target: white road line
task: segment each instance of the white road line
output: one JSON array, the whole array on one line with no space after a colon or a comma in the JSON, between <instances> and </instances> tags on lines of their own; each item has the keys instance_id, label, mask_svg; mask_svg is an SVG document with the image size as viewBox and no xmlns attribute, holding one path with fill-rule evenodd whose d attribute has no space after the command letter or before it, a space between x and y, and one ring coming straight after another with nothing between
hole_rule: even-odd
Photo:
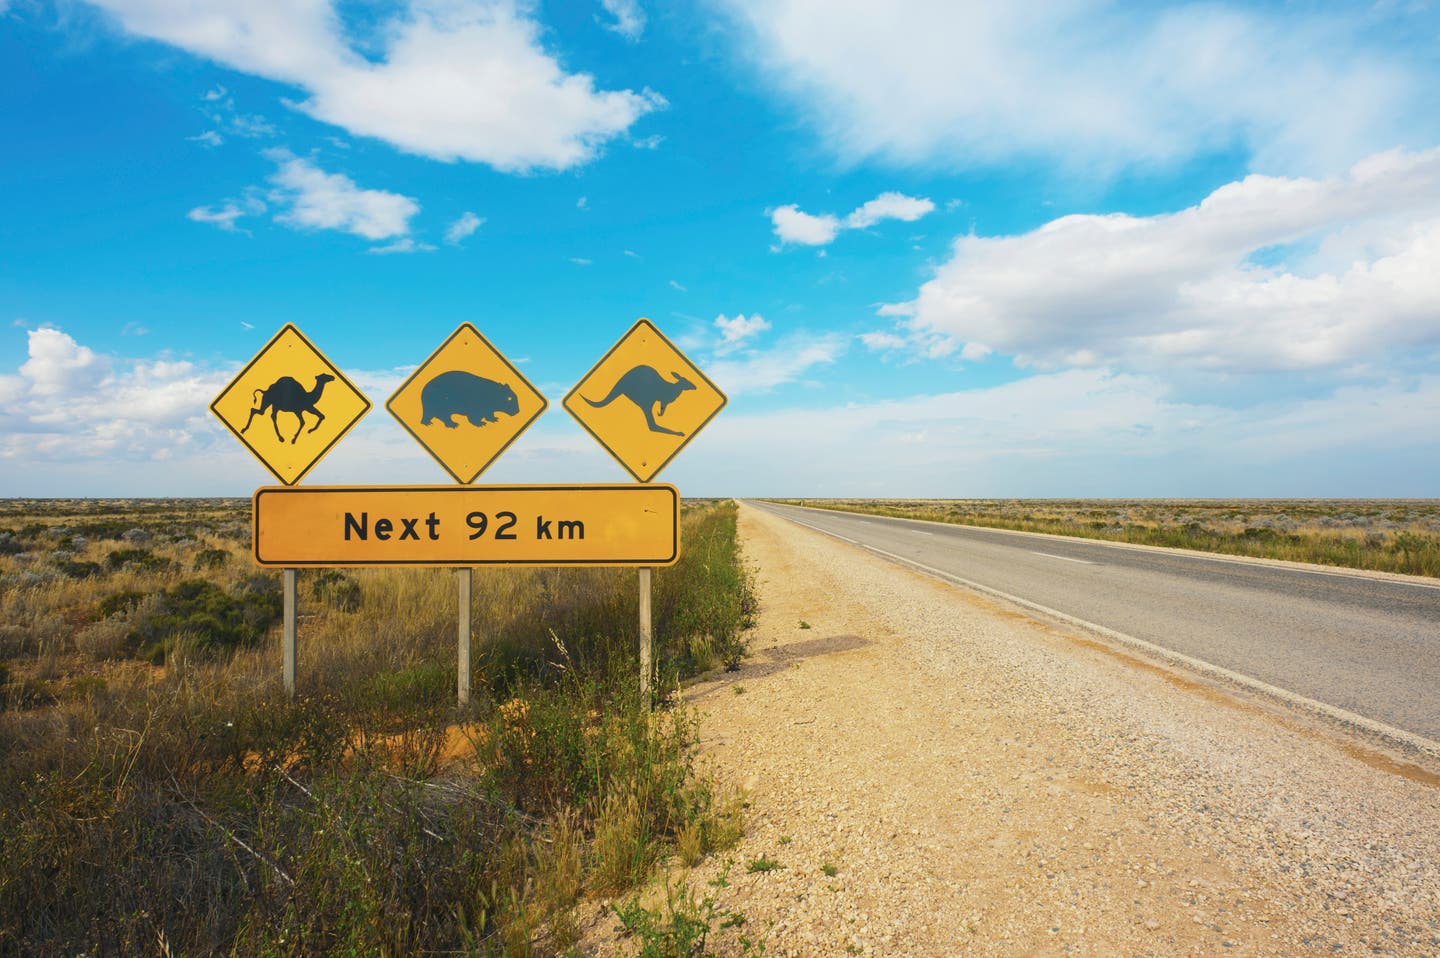
<instances>
[{"instance_id":1,"label":"white road line","mask_svg":"<svg viewBox=\"0 0 1440 958\"><path fill-rule=\"evenodd\" d=\"M1354 579L1366 582L1376 582L1421 589L1440 590L1440 585L1379 577L1344 571L1333 571L1298 567L1294 565L1247 561L1243 558L1203 553L1188 549L1149 546L1076 536L1072 537L988 527L970 526L957 523L942 523L961 529L987 533L1050 539L1062 538L1066 541L1101 547L1110 547L1171 556L1176 558L1241 565L1261 569L1268 568L1283 572ZM782 506L778 508L792 508L843 516L852 516L857 514L806 506ZM894 518L894 522L938 524L932 520L906 519Z\"/></svg>"},{"instance_id":2,"label":"white road line","mask_svg":"<svg viewBox=\"0 0 1440 958\"><path fill-rule=\"evenodd\" d=\"M921 530L913 530L915 534L934 537L934 533Z\"/></svg>"},{"instance_id":3,"label":"white road line","mask_svg":"<svg viewBox=\"0 0 1440 958\"><path fill-rule=\"evenodd\" d=\"M1357 728L1404 748L1414 749L1432 758L1440 757L1440 742L1428 738L1264 682L1260 680L1108 628L896 554L840 536L828 530L789 516L781 517L822 534L848 542L867 551L936 577L1003 600L1151 655L1179 666L1231 685L1243 688L1353 729Z\"/></svg>"},{"instance_id":4,"label":"white road line","mask_svg":"<svg viewBox=\"0 0 1440 958\"><path fill-rule=\"evenodd\" d=\"M1098 564L1092 561L1079 559L1042 552L1032 551L1031 554L1083 564Z\"/></svg>"}]
</instances>

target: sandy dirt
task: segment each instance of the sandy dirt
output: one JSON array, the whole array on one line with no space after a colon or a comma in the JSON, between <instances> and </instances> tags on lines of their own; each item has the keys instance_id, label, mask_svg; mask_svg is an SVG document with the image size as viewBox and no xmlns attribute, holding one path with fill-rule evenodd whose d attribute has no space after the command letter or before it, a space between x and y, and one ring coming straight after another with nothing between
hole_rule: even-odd
<instances>
[{"instance_id":1,"label":"sandy dirt","mask_svg":"<svg viewBox=\"0 0 1440 958\"><path fill-rule=\"evenodd\" d=\"M1150 664L779 519L742 506L741 528L747 559L757 572L762 614L746 666L689 689L686 697L700 710L704 762L750 795L746 837L734 851L701 864L688 878L700 890L728 870L719 904L746 915L745 934L765 938L767 955L1440 955L1440 777L1336 733ZM740 954L733 928L709 944L721 954ZM779 863L772 871L748 870L763 857Z\"/></svg>"}]
</instances>

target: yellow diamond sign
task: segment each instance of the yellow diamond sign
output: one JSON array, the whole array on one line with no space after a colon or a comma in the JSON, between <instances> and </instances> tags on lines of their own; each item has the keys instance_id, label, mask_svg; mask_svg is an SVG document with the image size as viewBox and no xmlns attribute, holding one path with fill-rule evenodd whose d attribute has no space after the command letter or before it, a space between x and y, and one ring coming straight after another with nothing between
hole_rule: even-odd
<instances>
[{"instance_id":1,"label":"yellow diamond sign","mask_svg":"<svg viewBox=\"0 0 1440 958\"><path fill-rule=\"evenodd\" d=\"M286 324L213 401L209 408L280 481L288 486L297 482L372 408L368 399L292 324Z\"/></svg>"},{"instance_id":2,"label":"yellow diamond sign","mask_svg":"<svg viewBox=\"0 0 1440 958\"><path fill-rule=\"evenodd\" d=\"M518 370L469 323L462 324L405 382L386 403L388 410L458 483L472 483L547 407L547 401Z\"/></svg>"},{"instance_id":3,"label":"yellow diamond sign","mask_svg":"<svg viewBox=\"0 0 1440 958\"><path fill-rule=\"evenodd\" d=\"M641 318L581 380L562 401L565 409L640 482L649 482L726 405L726 396L647 319Z\"/></svg>"}]
</instances>

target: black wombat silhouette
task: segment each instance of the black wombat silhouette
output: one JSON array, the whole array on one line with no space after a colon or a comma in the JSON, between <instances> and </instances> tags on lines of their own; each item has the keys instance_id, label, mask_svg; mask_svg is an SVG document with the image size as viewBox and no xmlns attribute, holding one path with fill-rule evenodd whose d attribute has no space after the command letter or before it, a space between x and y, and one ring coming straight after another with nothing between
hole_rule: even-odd
<instances>
[{"instance_id":1,"label":"black wombat silhouette","mask_svg":"<svg viewBox=\"0 0 1440 958\"><path fill-rule=\"evenodd\" d=\"M299 421L295 435L290 441L293 445L304 426L304 413L309 412L318 418L310 430L312 434L326 418L316 406L326 384L334 380L335 376L325 373L316 375L315 387L308 391L293 377L282 377L265 389L255 389L252 402L258 404L251 409L245 425L241 430L242 434L247 430L256 415L262 415L269 409L277 437L282 443L286 441L278 428L278 413L282 411L294 413Z\"/></svg>"},{"instance_id":2,"label":"black wombat silhouette","mask_svg":"<svg viewBox=\"0 0 1440 958\"><path fill-rule=\"evenodd\" d=\"M684 437L684 433L661 426L655 420L656 415L664 415L667 406L676 400L682 392L695 389L695 385L679 374L672 372L676 382L669 382L651 366L641 365L629 370L622 376L604 399L597 401L581 396L592 407L599 408L607 406L616 399L623 396L639 408L652 432ZM654 410L658 403L658 413Z\"/></svg>"},{"instance_id":3,"label":"black wombat silhouette","mask_svg":"<svg viewBox=\"0 0 1440 958\"><path fill-rule=\"evenodd\" d=\"M452 370L437 375L426 384L421 393L422 413L421 426L428 425L437 418L448 428L458 428L453 416L464 416L471 424L478 427L496 420L499 414L516 415L520 409L514 389L504 384L477 376L462 370Z\"/></svg>"}]
</instances>

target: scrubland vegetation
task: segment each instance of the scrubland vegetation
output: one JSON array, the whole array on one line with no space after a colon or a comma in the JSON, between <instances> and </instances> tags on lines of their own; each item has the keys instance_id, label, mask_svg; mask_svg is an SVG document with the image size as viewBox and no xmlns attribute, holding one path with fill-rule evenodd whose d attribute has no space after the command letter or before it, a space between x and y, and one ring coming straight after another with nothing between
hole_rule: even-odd
<instances>
[{"instance_id":1,"label":"scrubland vegetation","mask_svg":"<svg viewBox=\"0 0 1440 958\"><path fill-rule=\"evenodd\" d=\"M1037 532L1427 576L1440 576L1440 500L943 500L779 499L790 504L967 525Z\"/></svg>"},{"instance_id":2,"label":"scrubland vegetation","mask_svg":"<svg viewBox=\"0 0 1440 958\"><path fill-rule=\"evenodd\" d=\"M656 572L653 599L660 698L653 715L640 708L635 654L637 602L634 570L477 569L474 584L474 702L462 713L455 708L456 578L445 570L302 571L300 578L300 697L287 702L279 677L280 576L257 570L248 556L249 502L0 502L0 954L568 954L579 937L574 905L588 897L618 896L639 950L660 955L674 941L705 941L680 927L701 913L668 905L648 917L632 890L664 859L690 865L739 839L741 800L695 770L693 719L663 699L685 675L737 662L755 609L737 550L733 503L686 505L679 565Z\"/></svg>"}]
</instances>

